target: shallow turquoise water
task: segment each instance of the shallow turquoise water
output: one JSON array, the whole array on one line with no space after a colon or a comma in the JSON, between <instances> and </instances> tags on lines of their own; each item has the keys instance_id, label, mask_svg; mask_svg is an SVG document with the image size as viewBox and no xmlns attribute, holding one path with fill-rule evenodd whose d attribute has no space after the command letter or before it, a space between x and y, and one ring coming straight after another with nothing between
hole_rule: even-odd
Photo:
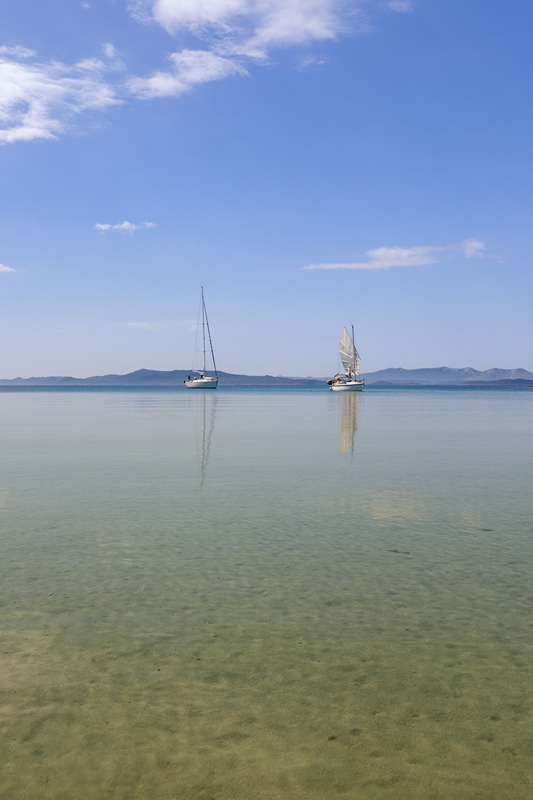
<instances>
[{"instance_id":1,"label":"shallow turquoise water","mask_svg":"<svg viewBox=\"0 0 533 800\"><path fill-rule=\"evenodd\" d=\"M175 391L0 391L0 624L0 798L310 798L527 798L531 797L532 687L533 640L531 634L533 392L486 390L368 390L361 395L339 395L323 390L220 390L209 395Z\"/></svg>"}]
</instances>

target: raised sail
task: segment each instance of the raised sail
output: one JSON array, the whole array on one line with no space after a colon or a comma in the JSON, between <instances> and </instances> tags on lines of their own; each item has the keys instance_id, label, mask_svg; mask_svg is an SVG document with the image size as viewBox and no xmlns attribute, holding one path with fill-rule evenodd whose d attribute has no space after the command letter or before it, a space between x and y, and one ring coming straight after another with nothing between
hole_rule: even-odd
<instances>
[{"instance_id":1,"label":"raised sail","mask_svg":"<svg viewBox=\"0 0 533 800\"><path fill-rule=\"evenodd\" d=\"M340 342L340 356L342 364L346 372L357 375L359 374L359 357L353 341L345 327Z\"/></svg>"}]
</instances>

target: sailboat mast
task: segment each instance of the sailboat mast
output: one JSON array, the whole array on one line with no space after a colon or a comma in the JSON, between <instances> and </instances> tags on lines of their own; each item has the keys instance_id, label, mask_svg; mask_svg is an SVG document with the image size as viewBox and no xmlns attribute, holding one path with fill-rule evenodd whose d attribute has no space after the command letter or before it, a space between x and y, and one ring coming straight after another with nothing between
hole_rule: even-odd
<instances>
[{"instance_id":1,"label":"sailboat mast","mask_svg":"<svg viewBox=\"0 0 533 800\"><path fill-rule=\"evenodd\" d=\"M215 376L219 377L217 375L217 371L212 342L207 313L205 310L205 318L208 335L211 354L215 375ZM205 356L205 351L204 353L204 358Z\"/></svg>"},{"instance_id":2,"label":"sailboat mast","mask_svg":"<svg viewBox=\"0 0 533 800\"><path fill-rule=\"evenodd\" d=\"M206 372L206 353L205 330L205 304L203 290L203 285L201 288L201 294L202 316L202 324L203 346L203 376Z\"/></svg>"}]
</instances>

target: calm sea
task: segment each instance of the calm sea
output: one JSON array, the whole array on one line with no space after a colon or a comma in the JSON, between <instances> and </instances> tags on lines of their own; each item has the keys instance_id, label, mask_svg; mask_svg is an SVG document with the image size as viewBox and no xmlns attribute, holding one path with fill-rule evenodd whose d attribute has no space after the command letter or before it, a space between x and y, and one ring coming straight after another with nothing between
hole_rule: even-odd
<instances>
[{"instance_id":1,"label":"calm sea","mask_svg":"<svg viewBox=\"0 0 533 800\"><path fill-rule=\"evenodd\" d=\"M182 390L0 391L0 798L12 800L376 800L529 800L533 793L532 756L533 391L480 389L368 389L362 395L315 390L221 389L209 394Z\"/></svg>"}]
</instances>

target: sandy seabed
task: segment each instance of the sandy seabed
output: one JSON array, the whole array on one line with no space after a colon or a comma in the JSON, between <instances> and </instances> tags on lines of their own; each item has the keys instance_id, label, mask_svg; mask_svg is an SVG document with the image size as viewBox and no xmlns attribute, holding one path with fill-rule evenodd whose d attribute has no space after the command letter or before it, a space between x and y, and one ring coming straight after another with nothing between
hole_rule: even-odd
<instances>
[{"instance_id":1,"label":"sandy seabed","mask_svg":"<svg viewBox=\"0 0 533 800\"><path fill-rule=\"evenodd\" d=\"M485 568L473 576L463 549L439 564L439 552L413 536L406 551L394 552L385 534L381 549L351 540L324 551L317 540L288 547L234 542L219 551L205 543L202 553L181 543L159 560L131 540L125 545L100 531L94 568L99 577L96 586L58 561L54 575L31 581L39 560L23 567L25 593L7 596L1 608L0 798L111 798L206 798L433 798L530 798L532 789L532 681L533 646L527 606L527 569L493 542L485 545Z\"/></svg>"}]
</instances>

